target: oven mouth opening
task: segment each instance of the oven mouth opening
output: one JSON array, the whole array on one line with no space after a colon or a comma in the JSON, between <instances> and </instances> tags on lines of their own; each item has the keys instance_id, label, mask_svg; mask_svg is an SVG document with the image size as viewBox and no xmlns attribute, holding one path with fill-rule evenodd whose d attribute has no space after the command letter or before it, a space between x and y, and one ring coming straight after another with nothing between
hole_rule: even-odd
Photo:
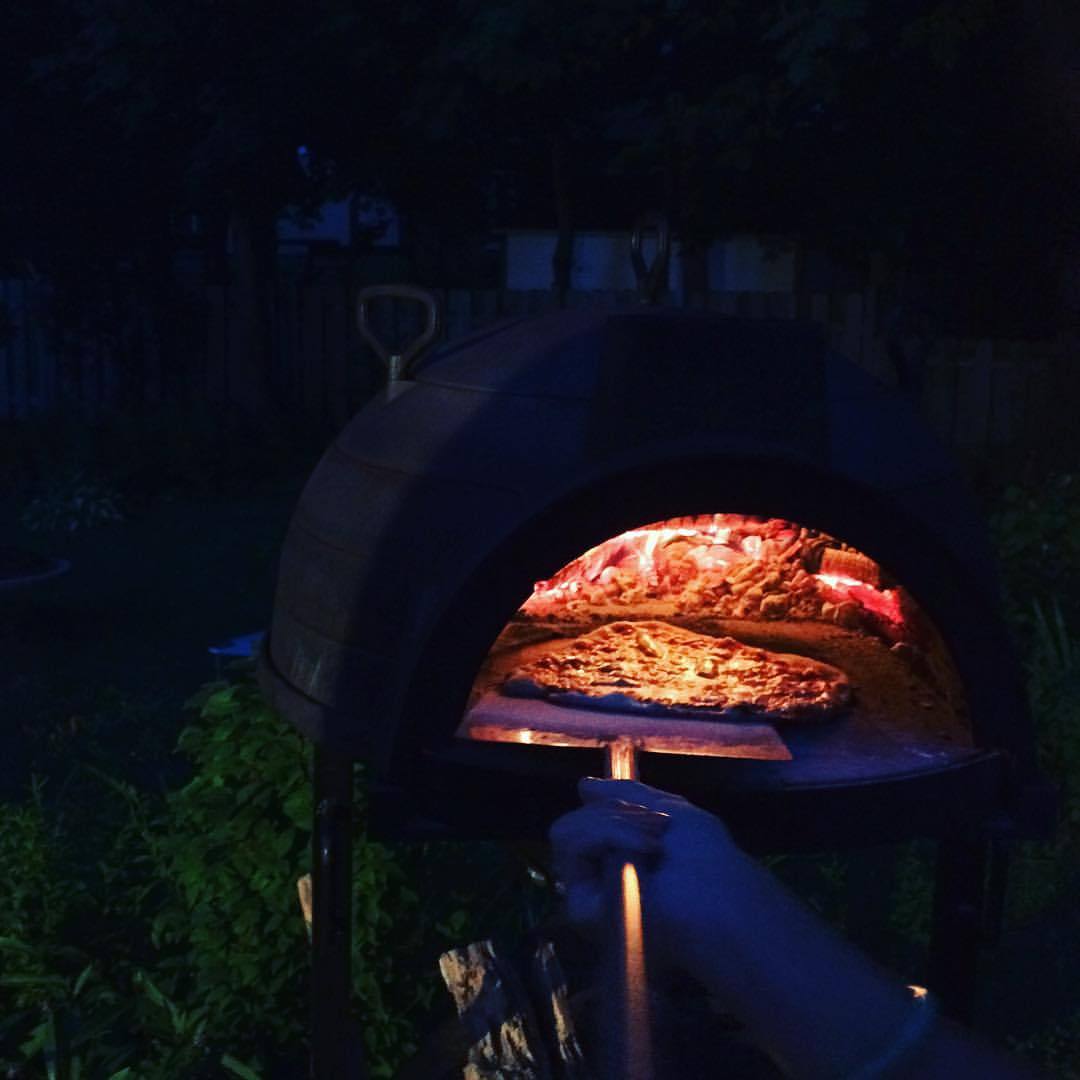
<instances>
[{"instance_id":1,"label":"oven mouth opening","mask_svg":"<svg viewBox=\"0 0 1080 1080\"><path fill-rule=\"evenodd\" d=\"M495 640L475 679L466 714L456 733L460 739L530 746L607 746L618 741L648 753L747 758L790 769L797 759L849 758L858 752L900 768L918 769L972 747L962 684L940 635L904 586L873 558L823 531L778 518L716 513L672 518L634 528L604 541L537 583Z\"/></svg>"}]
</instances>

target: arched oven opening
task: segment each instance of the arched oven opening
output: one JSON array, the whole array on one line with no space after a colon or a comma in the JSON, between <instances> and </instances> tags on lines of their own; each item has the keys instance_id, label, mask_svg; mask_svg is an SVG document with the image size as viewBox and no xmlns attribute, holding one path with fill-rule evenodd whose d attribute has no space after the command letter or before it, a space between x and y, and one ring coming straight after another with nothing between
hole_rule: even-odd
<instances>
[{"instance_id":1,"label":"arched oven opening","mask_svg":"<svg viewBox=\"0 0 1080 1080\"><path fill-rule=\"evenodd\" d=\"M820 530L778 518L728 513L682 516L633 528L601 542L538 583L500 633L474 681L459 737L531 745L588 745L590 731L617 729L620 717L639 751L708 757L725 749L670 739L672 731L687 731L684 720L731 724L730 756L784 762L788 782L822 773L827 761L832 779L864 779L958 761L970 752L972 739L963 687L941 636L906 588L874 559ZM739 733L759 739L758 746L739 753Z\"/></svg>"},{"instance_id":2,"label":"arched oven opening","mask_svg":"<svg viewBox=\"0 0 1080 1080\"><path fill-rule=\"evenodd\" d=\"M791 462L730 456L683 456L592 480L546 508L492 548L445 608L416 659L378 799L388 826L411 819L415 828L462 835L543 836L553 818L574 804L576 778L604 771L604 753L514 733L588 722L589 703L558 704L505 686L515 669L617 622L664 624L762 651L804 657L842 671L850 687L850 700L822 710L810 723L742 712L717 718L706 703L699 717L773 727L791 760L645 752L639 757L642 780L680 792L723 815L744 847L760 851L899 841L983 820L990 806L1007 804L1031 768L1030 728L1015 667L994 662L1009 650L975 544L969 558L896 500ZM620 714L659 726L695 716L647 705L604 715L607 729ZM500 741L476 740L475 724L502 726Z\"/></svg>"}]
</instances>

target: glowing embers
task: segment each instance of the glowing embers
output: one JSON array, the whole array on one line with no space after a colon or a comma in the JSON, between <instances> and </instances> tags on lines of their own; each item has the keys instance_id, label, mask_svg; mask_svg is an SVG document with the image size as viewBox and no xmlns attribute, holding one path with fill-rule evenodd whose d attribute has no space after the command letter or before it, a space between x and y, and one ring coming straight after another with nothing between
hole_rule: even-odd
<instances>
[{"instance_id":1,"label":"glowing embers","mask_svg":"<svg viewBox=\"0 0 1080 1080\"><path fill-rule=\"evenodd\" d=\"M733 514L718 514L673 519L633 529L594 547L547 580L538 582L520 614L533 619L572 619L617 616L620 611L654 609L660 614L772 620L785 619L832 621L850 628L866 628L889 637L900 637L904 622L899 589L881 587L881 570L875 562L823 533L776 518L766 519Z\"/></svg>"},{"instance_id":2,"label":"glowing embers","mask_svg":"<svg viewBox=\"0 0 1080 1080\"><path fill-rule=\"evenodd\" d=\"M837 610L836 605L853 602L862 610L855 613L860 619L869 614L897 627L903 625L903 615L897 590L880 590L857 580L843 576L828 574L816 574L816 578L819 583L819 591L834 605L833 611ZM828 602L823 607L823 616L828 614Z\"/></svg>"}]
</instances>

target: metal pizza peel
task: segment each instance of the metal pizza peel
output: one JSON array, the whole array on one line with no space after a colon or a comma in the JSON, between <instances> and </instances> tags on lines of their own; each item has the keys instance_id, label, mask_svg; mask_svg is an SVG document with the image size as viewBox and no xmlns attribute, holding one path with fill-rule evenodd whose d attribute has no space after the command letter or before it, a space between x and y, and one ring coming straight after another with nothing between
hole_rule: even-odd
<instances>
[{"instance_id":1,"label":"metal pizza peel","mask_svg":"<svg viewBox=\"0 0 1080 1080\"><path fill-rule=\"evenodd\" d=\"M609 776L626 779L637 778L637 755L642 752L759 760L789 760L793 757L774 726L766 722L695 719L603 711L558 705L539 699L486 694L470 709L457 732L459 737L484 741L565 748L605 749Z\"/></svg>"}]
</instances>

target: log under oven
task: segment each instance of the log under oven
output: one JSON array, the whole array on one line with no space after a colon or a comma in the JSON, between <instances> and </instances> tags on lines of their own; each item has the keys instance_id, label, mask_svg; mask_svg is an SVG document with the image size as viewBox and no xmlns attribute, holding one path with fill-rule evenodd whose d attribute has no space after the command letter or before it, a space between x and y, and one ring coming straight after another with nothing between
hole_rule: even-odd
<instances>
[{"instance_id":1,"label":"log under oven","mask_svg":"<svg viewBox=\"0 0 1080 1080\"><path fill-rule=\"evenodd\" d=\"M792 759L756 761L644 754L642 779L675 790L721 814L745 847L757 851L878 844L921 836L939 839L942 853L934 946L937 988L959 1011L970 994L975 949L981 933L987 847L1032 819L1033 740L1019 671L1001 621L988 542L962 478L904 401L826 348L818 329L802 324L645 309L632 312L574 311L506 323L447 346L357 415L329 448L301 496L282 554L273 622L260 661L262 683L275 705L318 745L323 862L333 842L328 820L347 811L347 770L355 758L369 763L376 815L398 834L539 835L575 801L575 779L602 766L580 751L464 738L476 713L525 730L560 706L501 693L507 672L560 641L614 621L656 620L834 664L851 679L853 703L820 723L778 726Z\"/></svg>"}]
</instances>

